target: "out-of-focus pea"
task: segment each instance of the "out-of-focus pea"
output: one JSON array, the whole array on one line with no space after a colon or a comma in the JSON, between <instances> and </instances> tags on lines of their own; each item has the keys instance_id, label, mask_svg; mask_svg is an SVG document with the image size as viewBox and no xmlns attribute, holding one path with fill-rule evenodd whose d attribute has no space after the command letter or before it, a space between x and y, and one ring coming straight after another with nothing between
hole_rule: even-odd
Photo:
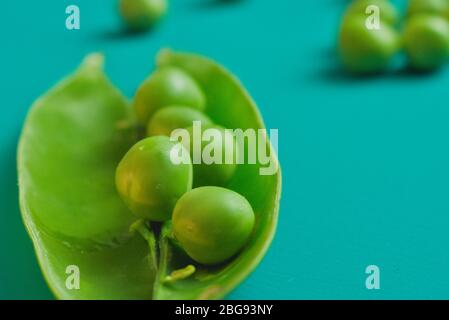
<instances>
[{"instance_id":1,"label":"out-of-focus pea","mask_svg":"<svg viewBox=\"0 0 449 320\"><path fill-rule=\"evenodd\" d=\"M406 23L403 39L405 50L409 59L410 64L413 68L423 70L428 70L437 68L443 64L447 59L449 54L449 22L442 17L434 15L423 14L412 16Z\"/></svg>"}]
</instances>

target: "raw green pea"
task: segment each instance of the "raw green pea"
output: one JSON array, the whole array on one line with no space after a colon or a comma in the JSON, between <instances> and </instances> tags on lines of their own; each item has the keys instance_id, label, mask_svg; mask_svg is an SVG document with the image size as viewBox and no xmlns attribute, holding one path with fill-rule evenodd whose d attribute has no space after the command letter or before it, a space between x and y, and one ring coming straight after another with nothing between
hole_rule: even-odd
<instances>
[{"instance_id":1,"label":"raw green pea","mask_svg":"<svg viewBox=\"0 0 449 320\"><path fill-rule=\"evenodd\" d=\"M212 125L213 123L206 115L199 111L188 107L180 106L172 106L168 107L165 107L156 112L148 124L147 129L147 135L152 136L161 135L170 136L173 131L180 128L186 128L192 126L194 121L200 121L202 125Z\"/></svg>"},{"instance_id":2,"label":"raw green pea","mask_svg":"<svg viewBox=\"0 0 449 320\"><path fill-rule=\"evenodd\" d=\"M393 26L398 24L400 20L400 15L398 11L394 5L388 0L358 0L352 2L349 6L346 12L346 16L350 16L359 15L366 17L368 17L367 9L370 5L374 5L379 7L380 15L380 19L384 22L388 24Z\"/></svg>"},{"instance_id":3,"label":"raw green pea","mask_svg":"<svg viewBox=\"0 0 449 320\"><path fill-rule=\"evenodd\" d=\"M167 137L163 136L157 136L144 139L133 146L124 157L119 164L116 173L116 184L118 192L131 211L138 217L152 221L164 221L171 218L172 211L176 202L183 194L191 189L192 185L192 166L187 152L179 153L184 156L182 164L173 164L170 153L176 144Z\"/></svg>"},{"instance_id":4,"label":"raw green pea","mask_svg":"<svg viewBox=\"0 0 449 320\"><path fill-rule=\"evenodd\" d=\"M193 127L187 128L190 139L189 141L183 141L185 148L189 150L193 165L193 183L194 187L211 185L214 186L226 186L233 176L237 167L237 157L238 151L237 142L232 133L219 126L210 125L208 126L202 126L200 130Z\"/></svg>"},{"instance_id":5,"label":"raw green pea","mask_svg":"<svg viewBox=\"0 0 449 320\"><path fill-rule=\"evenodd\" d=\"M417 14L433 14L443 16L449 18L449 0L409 0L407 12L407 15L410 17Z\"/></svg>"},{"instance_id":6,"label":"raw green pea","mask_svg":"<svg viewBox=\"0 0 449 320\"><path fill-rule=\"evenodd\" d=\"M434 69L442 65L447 60L449 52L449 25L448 21L441 17L433 15L426 15L413 15L406 23L403 39L405 50L409 59L410 65L414 68L422 70L429 70Z\"/></svg>"},{"instance_id":7,"label":"raw green pea","mask_svg":"<svg viewBox=\"0 0 449 320\"><path fill-rule=\"evenodd\" d=\"M120 0L120 13L123 19L129 28L136 31L148 29L155 25L165 14L167 10L167 0Z\"/></svg>"},{"instance_id":8,"label":"raw green pea","mask_svg":"<svg viewBox=\"0 0 449 320\"><path fill-rule=\"evenodd\" d=\"M199 86L193 78L183 71L174 67L167 67L156 70L148 79L146 79L137 91L133 104L139 122L143 125L147 125L150 119L156 111L164 107L175 105L180 105L203 111L205 107L205 98L204 94Z\"/></svg>"},{"instance_id":9,"label":"raw green pea","mask_svg":"<svg viewBox=\"0 0 449 320\"><path fill-rule=\"evenodd\" d=\"M379 29L368 29L366 25L366 18L363 16L356 15L346 17L343 22L340 30L339 41L339 50L342 61L345 67L350 71L356 73L374 73L386 70L399 48L400 43L398 34L392 27L382 21Z\"/></svg>"},{"instance_id":10,"label":"raw green pea","mask_svg":"<svg viewBox=\"0 0 449 320\"><path fill-rule=\"evenodd\" d=\"M176 205L173 214L173 228L175 236L192 259L200 263L209 265L221 263L232 257L240 251L249 239L254 226L254 222L255 218L253 210L249 202L241 195L233 191L224 188L207 186L194 189L181 197Z\"/></svg>"}]
</instances>

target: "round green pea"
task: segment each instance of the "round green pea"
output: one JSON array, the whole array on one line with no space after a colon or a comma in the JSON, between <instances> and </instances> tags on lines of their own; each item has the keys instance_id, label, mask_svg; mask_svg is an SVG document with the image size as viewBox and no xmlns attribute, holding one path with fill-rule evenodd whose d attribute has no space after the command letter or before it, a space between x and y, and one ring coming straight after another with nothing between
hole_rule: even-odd
<instances>
[{"instance_id":1,"label":"round green pea","mask_svg":"<svg viewBox=\"0 0 449 320\"><path fill-rule=\"evenodd\" d=\"M165 14L167 10L167 0L120 0L120 6L119 6L121 15L128 27L133 30L139 31L148 29L154 26Z\"/></svg>"},{"instance_id":2,"label":"round green pea","mask_svg":"<svg viewBox=\"0 0 449 320\"><path fill-rule=\"evenodd\" d=\"M201 126L201 131L192 127L186 128L190 138L188 145L184 145L187 150L189 150L193 165L193 183L194 187L203 186L226 186L233 176L237 168L238 150L237 141L232 133L222 127L214 125ZM186 141L181 142L186 143Z\"/></svg>"},{"instance_id":3,"label":"round green pea","mask_svg":"<svg viewBox=\"0 0 449 320\"><path fill-rule=\"evenodd\" d=\"M211 265L223 262L237 254L244 246L249 239L254 226L255 216L250 203L241 195L228 189L217 187L208 186L194 189L188 192L181 197L175 207L173 214L173 227L174 235L188 255L194 260L202 264Z\"/></svg>"},{"instance_id":4,"label":"round green pea","mask_svg":"<svg viewBox=\"0 0 449 320\"><path fill-rule=\"evenodd\" d=\"M381 21L380 25L380 29L369 29L366 25L366 17L357 15L352 16L348 16L344 19L340 30L339 39L339 50L342 61L345 67L350 71L356 73L376 73L387 69L393 57L399 49L400 43L398 34L393 27Z\"/></svg>"},{"instance_id":5,"label":"round green pea","mask_svg":"<svg viewBox=\"0 0 449 320\"><path fill-rule=\"evenodd\" d=\"M379 10L380 18L383 22L388 24L392 26L398 24L400 20L400 16L399 12L393 4L388 0L356 0L351 3L348 8L346 12L346 16L360 15L365 17L365 20L368 16L370 14L366 12L368 7L372 5L378 6Z\"/></svg>"},{"instance_id":6,"label":"round green pea","mask_svg":"<svg viewBox=\"0 0 449 320\"><path fill-rule=\"evenodd\" d=\"M147 135L150 136L161 135L170 136L173 131L180 128L186 128L192 126L194 121L200 121L202 125L212 125L213 123L205 114L197 110L188 107L180 106L169 106L161 109L156 112L149 122L147 128Z\"/></svg>"},{"instance_id":7,"label":"round green pea","mask_svg":"<svg viewBox=\"0 0 449 320\"><path fill-rule=\"evenodd\" d=\"M409 0L408 4L407 15L410 17L417 14L433 14L443 16L449 18L449 0Z\"/></svg>"},{"instance_id":8,"label":"round green pea","mask_svg":"<svg viewBox=\"0 0 449 320\"><path fill-rule=\"evenodd\" d=\"M203 111L205 107L205 96L197 82L188 74L182 70L174 67L165 67L155 71L149 78L144 81L137 91L133 104L138 120L142 125L147 125L150 119L156 111L164 107L176 105L180 105Z\"/></svg>"},{"instance_id":9,"label":"round green pea","mask_svg":"<svg viewBox=\"0 0 449 320\"><path fill-rule=\"evenodd\" d=\"M415 15L409 18L406 24L403 37L404 48L409 60L410 65L415 69L424 70L431 70L439 67L447 60L449 53L449 22L441 17L433 15L422 14L420 15Z\"/></svg>"},{"instance_id":10,"label":"round green pea","mask_svg":"<svg viewBox=\"0 0 449 320\"><path fill-rule=\"evenodd\" d=\"M137 217L153 221L165 221L170 219L172 212L177 200L186 192L190 190L192 186L192 166L187 152L181 152L184 156L182 164L174 164L171 160L170 153L172 149L176 144L167 137L163 136L145 138L133 146L126 154L119 164L116 173L116 187L121 197L130 209Z\"/></svg>"}]
</instances>

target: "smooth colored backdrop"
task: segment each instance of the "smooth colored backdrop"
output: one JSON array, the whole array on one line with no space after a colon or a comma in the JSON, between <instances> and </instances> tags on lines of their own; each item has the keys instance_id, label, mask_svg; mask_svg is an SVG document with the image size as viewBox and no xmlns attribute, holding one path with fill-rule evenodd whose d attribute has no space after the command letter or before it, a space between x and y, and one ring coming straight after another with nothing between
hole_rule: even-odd
<instances>
[{"instance_id":1,"label":"smooth colored backdrop","mask_svg":"<svg viewBox=\"0 0 449 320\"><path fill-rule=\"evenodd\" d=\"M0 20L0 146L0 299L52 298L40 273L29 238L22 224L18 208L15 158L17 141L25 115L33 101L63 77L74 70L86 54L93 51L105 52L107 72L117 86L131 98L137 86L152 70L156 52L163 47L200 53L216 59L238 75L258 103L268 128L279 128L279 155L283 170L283 194L277 235L266 257L257 269L229 298L244 299L312 299L349 298L362 299L449 298L449 69L430 75L418 75L398 70L379 77L363 79L351 78L339 69L334 49L339 20L348 0L257 0L227 1L205 0L172 0L169 14L157 30L145 35L129 36L122 33L115 0L73 0L17 1L2 1L2 16ZM81 31L65 30L65 7L75 3L81 8ZM365 287L365 267L371 264L379 265L381 272L381 290L368 291Z\"/></svg>"}]
</instances>

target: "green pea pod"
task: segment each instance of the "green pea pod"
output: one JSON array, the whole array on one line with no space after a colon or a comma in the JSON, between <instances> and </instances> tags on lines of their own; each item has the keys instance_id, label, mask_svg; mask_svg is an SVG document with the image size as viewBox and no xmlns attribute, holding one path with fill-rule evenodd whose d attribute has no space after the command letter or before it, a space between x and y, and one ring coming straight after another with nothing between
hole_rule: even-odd
<instances>
[{"instance_id":1,"label":"green pea pod","mask_svg":"<svg viewBox=\"0 0 449 320\"><path fill-rule=\"evenodd\" d=\"M273 175L259 175L260 164L241 164L228 187L245 196L253 207L256 217L256 225L251 239L240 254L223 265L212 267L203 267L190 260L171 238L171 228L169 223L163 227L159 240L159 261L156 267L156 244L151 229L134 222L133 217L119 197L114 185L115 168L123 155L136 140L133 117L127 102L105 77L101 67L101 58L97 55L89 56L77 72L37 101L27 117L19 144L18 159L20 202L23 219L33 242L41 268L48 283L57 298L68 299L220 299L238 285L258 264L267 250L275 231L280 197L281 175L279 170ZM240 83L220 66L209 60L198 56L163 51L159 56L158 64L176 66L183 69L196 79L205 92L208 102L206 113L215 122L228 128L263 129L264 125L255 104ZM130 232L130 225L137 226L140 232ZM275 156L271 151L271 158L277 163Z\"/></svg>"},{"instance_id":2,"label":"green pea pod","mask_svg":"<svg viewBox=\"0 0 449 320\"><path fill-rule=\"evenodd\" d=\"M227 187L245 196L253 207L256 217L255 229L248 244L239 255L227 263L216 267L207 267L195 264L171 239L171 226L169 222L165 225L161 234L160 248L161 256L160 268L155 286L154 299L221 299L239 284L260 262L269 246L274 235L277 221L281 188L281 173L279 169L274 175L261 175L259 171L261 165L244 164L239 166L235 175ZM227 128L238 129L265 129L264 124L256 105L243 86L237 79L221 66L214 62L201 56L191 54L177 53L164 49L159 55L157 61L158 67L174 66L182 69L192 76L201 86L206 96L207 105L205 112L213 121ZM196 272L182 279L175 281L163 281L175 271L191 264L196 265ZM267 142L267 148L270 148L272 160L277 164L277 160L271 145Z\"/></svg>"},{"instance_id":3,"label":"green pea pod","mask_svg":"<svg viewBox=\"0 0 449 320\"><path fill-rule=\"evenodd\" d=\"M114 182L115 169L122 156L133 143L135 136L129 126L130 109L126 100L106 79L102 70L102 56L90 55L78 71L35 102L27 117L20 140L18 152L18 165L20 196L20 204L23 220L32 239L41 268L49 285L56 297L63 299L148 299L152 297L151 287L154 280L154 262L149 254L148 245L140 235L130 233L129 228L133 218L117 194Z\"/></svg>"}]
</instances>

